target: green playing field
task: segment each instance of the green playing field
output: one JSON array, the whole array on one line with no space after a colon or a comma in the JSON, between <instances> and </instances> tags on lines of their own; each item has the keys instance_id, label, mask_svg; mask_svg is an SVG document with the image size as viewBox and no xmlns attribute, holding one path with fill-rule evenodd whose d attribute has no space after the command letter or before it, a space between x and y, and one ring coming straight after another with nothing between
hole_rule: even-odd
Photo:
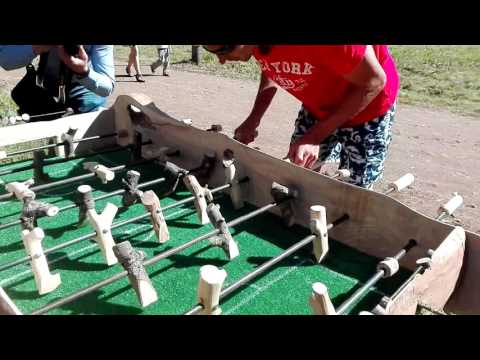
<instances>
[{"instance_id":1,"label":"green playing field","mask_svg":"<svg viewBox=\"0 0 480 360\"><path fill-rule=\"evenodd\" d=\"M310 234L308 229L297 226L290 228L283 227L280 217L265 213L230 229L239 246L240 256L229 262L221 248L211 246L207 238L182 252L147 267L147 271L158 294L158 302L142 309L127 277L61 307L52 310L47 314L183 314L196 304L196 294L200 267L209 264L224 268L228 274L224 286L228 286L287 248ZM308 301L312 284L319 281L327 285L334 306L338 306L374 273L378 259L365 255L330 238L330 251L321 265L315 263L309 246L289 257L221 301L223 314L312 314ZM55 291L42 296L38 295L29 261L0 272L0 284L23 313L27 313L123 271L121 265L107 266L95 241L85 240L48 255L51 273L60 273L62 282ZM184 243L213 229L211 225L199 225L193 202L166 210L164 214L169 228L170 240L164 244L159 243L147 218L112 230L116 243L128 240L136 249L144 251L148 258ZM39 219L39 225L46 233L42 248L46 249L94 231L89 224L77 229L78 209L60 212L56 217ZM109 167L125 163L129 157L126 151L47 166L46 171L55 181L86 173L81 164L86 161L97 161ZM26 256L20 236L20 224L0 231L0 265ZM395 277L382 281L365 296L361 300L350 313L355 314L362 310L370 310L384 294L390 295L410 273L402 269ZM36 195L38 199L61 207L72 203L78 183L51 188ZM97 212L101 212L109 201L120 208L114 222L128 219L146 212L140 203L125 209L121 209L121 195L95 202ZM214 198L227 222L256 209L249 204L239 211L233 210L228 196L217 193ZM0 225L19 218L21 203L15 199L0 202ZM119 189L125 172L119 172L113 182L103 186L96 178L86 182L95 189L95 196ZM161 177L163 173L156 164L132 167L142 173L141 182ZM190 196L181 184L175 194L161 200L162 207ZM29 170L1 176L3 182L27 180L34 174ZM1 166L0 173L7 169L29 165L30 160ZM163 183L151 188L160 196L167 190Z\"/></svg>"}]
</instances>

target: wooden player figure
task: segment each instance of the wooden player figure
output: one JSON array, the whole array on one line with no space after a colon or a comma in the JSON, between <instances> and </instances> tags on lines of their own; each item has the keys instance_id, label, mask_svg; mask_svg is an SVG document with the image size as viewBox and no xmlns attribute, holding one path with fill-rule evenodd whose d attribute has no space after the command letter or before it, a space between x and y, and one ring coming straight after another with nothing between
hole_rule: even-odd
<instances>
[{"instance_id":1,"label":"wooden player figure","mask_svg":"<svg viewBox=\"0 0 480 360\"><path fill-rule=\"evenodd\" d=\"M158 297L155 289L147 273L143 264L143 260L145 259L145 252L135 250L127 240L114 246L113 250L123 268L128 272L128 276L130 283L134 289L142 306L145 307L157 301Z\"/></svg>"}]
</instances>

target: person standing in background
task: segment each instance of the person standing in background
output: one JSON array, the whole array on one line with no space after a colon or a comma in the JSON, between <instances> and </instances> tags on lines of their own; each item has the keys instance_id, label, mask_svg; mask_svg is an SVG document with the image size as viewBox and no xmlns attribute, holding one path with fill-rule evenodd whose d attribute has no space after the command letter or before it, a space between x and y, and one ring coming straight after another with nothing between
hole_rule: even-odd
<instances>
[{"instance_id":1,"label":"person standing in background","mask_svg":"<svg viewBox=\"0 0 480 360\"><path fill-rule=\"evenodd\" d=\"M158 58L155 62L150 65L152 73L155 73L156 69L161 66L163 65L163 76L169 76L168 69L168 68L170 64L170 54L171 50L170 45L157 45Z\"/></svg>"},{"instance_id":2,"label":"person standing in background","mask_svg":"<svg viewBox=\"0 0 480 360\"><path fill-rule=\"evenodd\" d=\"M128 63L126 67L126 72L129 77L130 77L132 76L131 71L132 64L133 66L136 72L136 73L135 77L137 82L145 82L145 81L142 74L140 69L139 56L139 49L137 45L129 45L130 49L130 51Z\"/></svg>"}]
</instances>

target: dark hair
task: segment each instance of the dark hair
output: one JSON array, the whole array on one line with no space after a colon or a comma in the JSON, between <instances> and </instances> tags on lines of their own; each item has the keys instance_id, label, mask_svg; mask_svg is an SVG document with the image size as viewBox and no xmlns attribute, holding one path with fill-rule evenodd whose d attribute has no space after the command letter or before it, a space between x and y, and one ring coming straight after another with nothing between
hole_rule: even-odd
<instances>
[{"instance_id":1,"label":"dark hair","mask_svg":"<svg viewBox=\"0 0 480 360\"><path fill-rule=\"evenodd\" d=\"M262 55L268 55L270 52L273 46L271 45L258 45L259 51Z\"/></svg>"},{"instance_id":2,"label":"dark hair","mask_svg":"<svg viewBox=\"0 0 480 360\"><path fill-rule=\"evenodd\" d=\"M78 54L80 50L80 45L63 45L65 50L68 55L74 56L78 55Z\"/></svg>"}]
</instances>

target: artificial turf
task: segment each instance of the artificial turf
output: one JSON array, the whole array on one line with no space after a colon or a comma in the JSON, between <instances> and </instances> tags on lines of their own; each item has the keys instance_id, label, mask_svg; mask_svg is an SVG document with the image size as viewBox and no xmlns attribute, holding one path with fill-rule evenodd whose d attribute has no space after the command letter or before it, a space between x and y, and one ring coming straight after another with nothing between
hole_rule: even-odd
<instances>
[{"instance_id":1,"label":"artificial turf","mask_svg":"<svg viewBox=\"0 0 480 360\"><path fill-rule=\"evenodd\" d=\"M209 240L204 240L181 252L148 267L147 271L158 294L158 302L142 309L127 277L61 307L52 310L47 314L183 314L196 304L196 292L200 267L209 264L224 268L228 274L224 286L228 286L287 248L310 234L308 229L298 226L286 228L280 219L272 214L266 213L230 229L239 246L240 256L229 262L222 249L210 246ZM308 303L312 284L321 280L327 287L334 306L338 306L375 272L377 259L330 239L330 252L320 265L314 263L310 245L277 264L221 301L223 314L273 314L304 315L312 313ZM0 284L23 313L27 313L107 278L123 270L122 265L107 266L94 240L85 240L47 256L52 273L60 272L62 283L55 291L42 296L38 295L29 262L0 272ZM152 231L149 218L112 230L116 243L127 240L137 249L144 251L148 258L186 242L213 229L211 225L200 226L194 207L191 203L166 210L164 214L169 228L170 240L164 244L160 244ZM45 249L94 231L89 224L77 229L78 209L70 209L52 218L41 218L38 222L46 235L42 245ZM107 166L123 165L129 158L129 154L124 151L116 153L66 162L49 166L45 169L53 181L84 174L81 163L85 161L97 161ZM20 236L20 224L0 231L0 265L26 256ZM384 294L391 294L410 273L402 269L394 278L379 282L378 288L372 288L350 312L355 314L362 310L370 310ZM37 194L37 199L61 206L72 204L78 183L53 188ZM145 208L139 203L127 209L121 209L121 195L95 202L97 211L101 212L109 201L119 207L114 223L145 213ZM248 204L241 210L233 210L228 196L217 193L215 202L220 203L222 215L229 221L254 210L254 206ZM17 199L0 202L0 225L18 218L22 205ZM94 179L85 182L95 189L94 196L119 189L124 172L119 172L113 182L105 185ZM162 173L158 166L152 164L133 167L142 173L141 182L161 177ZM192 195L180 185L175 194L160 200L163 207ZM30 170L1 176L4 183L26 180L34 174ZM29 160L0 166L0 171L30 164ZM150 188L160 194L168 190L163 183Z\"/></svg>"}]
</instances>

